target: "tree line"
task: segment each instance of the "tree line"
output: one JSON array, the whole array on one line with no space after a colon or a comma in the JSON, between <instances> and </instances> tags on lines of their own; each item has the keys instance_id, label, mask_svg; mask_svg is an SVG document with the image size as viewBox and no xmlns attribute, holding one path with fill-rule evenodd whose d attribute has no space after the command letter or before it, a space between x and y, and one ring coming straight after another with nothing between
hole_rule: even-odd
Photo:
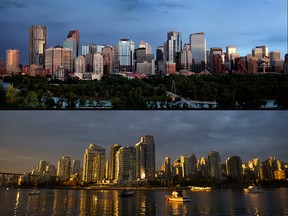
<instances>
[{"instance_id":1,"label":"tree line","mask_svg":"<svg viewBox=\"0 0 288 216\"><path fill-rule=\"evenodd\" d=\"M165 76L161 75L155 75L151 76L147 79L128 79L120 75L105 75L101 81L93 80L80 80L76 78L69 78L65 80L54 80L48 77L32 77L20 75L9 77L4 77L2 82L7 82L11 84L7 90L0 84L0 108L17 109L48 109L61 108L64 101L67 109L74 109L76 106L81 107L87 107L87 102L91 107L102 106L104 100L110 101L113 109L179 109L179 105L173 105L170 98L166 95L165 91L171 91L172 82L174 81L176 85L176 94L188 100L213 101L217 101L219 109L250 109L259 108L265 105L267 100L275 100L275 105L279 108L288 108L288 75L269 74L261 75L239 75L214 74L210 75L194 75L190 76L174 75ZM183 106L181 109L188 109L188 106ZM53 98L58 98L57 103Z\"/></svg>"}]
</instances>

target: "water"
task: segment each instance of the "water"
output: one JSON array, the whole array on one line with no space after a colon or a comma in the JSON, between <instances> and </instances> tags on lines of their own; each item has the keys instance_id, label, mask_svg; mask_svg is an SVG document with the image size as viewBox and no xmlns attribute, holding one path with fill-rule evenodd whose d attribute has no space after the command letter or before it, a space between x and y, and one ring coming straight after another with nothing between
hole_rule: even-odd
<instances>
[{"instance_id":1,"label":"water","mask_svg":"<svg viewBox=\"0 0 288 216\"><path fill-rule=\"evenodd\" d=\"M171 190L136 190L133 197L122 198L118 196L121 191L117 190L82 190L48 189L41 189L40 195L28 195L29 189L20 189L0 190L0 215L25 215L29 216L48 215L109 215L161 215L288 215L288 188L278 188L276 189L264 189L264 193L258 194L247 194L240 190L217 190L210 192L200 192L184 191L184 195L190 196L191 202L184 203L168 202L165 199L165 195L171 194Z\"/></svg>"}]
</instances>

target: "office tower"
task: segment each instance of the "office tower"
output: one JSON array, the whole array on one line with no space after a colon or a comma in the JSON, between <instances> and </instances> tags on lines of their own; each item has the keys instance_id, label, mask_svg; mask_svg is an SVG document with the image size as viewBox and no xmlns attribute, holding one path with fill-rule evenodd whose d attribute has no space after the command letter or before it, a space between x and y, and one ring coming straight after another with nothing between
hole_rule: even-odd
<instances>
[{"instance_id":1,"label":"office tower","mask_svg":"<svg viewBox=\"0 0 288 216\"><path fill-rule=\"evenodd\" d=\"M7 73L11 74L12 73L18 73L19 71L19 50L15 50L10 49L6 50L6 69Z\"/></svg>"},{"instance_id":2,"label":"office tower","mask_svg":"<svg viewBox=\"0 0 288 216\"><path fill-rule=\"evenodd\" d=\"M179 71L181 68L181 64L180 57L182 50L182 37L180 32L172 31L171 31L167 33L167 40L164 44L164 51L165 61L169 62L170 63L175 63L176 65L176 71Z\"/></svg>"},{"instance_id":3,"label":"office tower","mask_svg":"<svg viewBox=\"0 0 288 216\"><path fill-rule=\"evenodd\" d=\"M154 137L150 135L145 135L141 137L140 142L139 142L135 145L136 157L136 179L141 180L154 180L155 176L155 148Z\"/></svg>"},{"instance_id":4,"label":"office tower","mask_svg":"<svg viewBox=\"0 0 288 216\"><path fill-rule=\"evenodd\" d=\"M227 159L226 160L226 169L227 177L229 178L236 179L240 179L242 176L243 171L242 168L242 161L240 157L238 156L232 156Z\"/></svg>"},{"instance_id":5,"label":"office tower","mask_svg":"<svg viewBox=\"0 0 288 216\"><path fill-rule=\"evenodd\" d=\"M70 30L67 36L67 40L68 38L71 42L72 40L75 41L75 49L76 47L74 58L78 56L79 54L79 30L71 29L73 30ZM73 52L74 54L74 50L73 48ZM66 48L65 46L64 48ZM68 46L67 48L69 48Z\"/></svg>"},{"instance_id":6,"label":"office tower","mask_svg":"<svg viewBox=\"0 0 288 216\"><path fill-rule=\"evenodd\" d=\"M71 170L71 174L76 175L74 176L80 177L81 172L80 161L81 160L72 160Z\"/></svg>"},{"instance_id":7,"label":"office tower","mask_svg":"<svg viewBox=\"0 0 288 216\"><path fill-rule=\"evenodd\" d=\"M93 54L93 71L96 75L97 74L102 77L103 75L103 58L101 54L100 53L97 53Z\"/></svg>"},{"instance_id":8,"label":"office tower","mask_svg":"<svg viewBox=\"0 0 288 216\"><path fill-rule=\"evenodd\" d=\"M66 39L63 43L63 48L71 49L73 54L73 56L74 60L77 56L76 42L73 38L70 38Z\"/></svg>"},{"instance_id":9,"label":"office tower","mask_svg":"<svg viewBox=\"0 0 288 216\"><path fill-rule=\"evenodd\" d=\"M115 179L115 160L117 151L121 148L121 145L117 144L115 144L110 146L109 154L108 167L108 179L112 180Z\"/></svg>"},{"instance_id":10,"label":"office tower","mask_svg":"<svg viewBox=\"0 0 288 216\"><path fill-rule=\"evenodd\" d=\"M208 154L208 156L209 170L211 179L212 179L218 182L221 181L221 165L220 156L218 152L214 151L210 151Z\"/></svg>"},{"instance_id":11,"label":"office tower","mask_svg":"<svg viewBox=\"0 0 288 216\"><path fill-rule=\"evenodd\" d=\"M165 69L164 53L164 46L157 46L156 51L156 69L158 74L160 74L164 73Z\"/></svg>"},{"instance_id":12,"label":"office tower","mask_svg":"<svg viewBox=\"0 0 288 216\"><path fill-rule=\"evenodd\" d=\"M128 180L130 181L135 180L135 149L136 148L127 146L128 147L122 147L116 152L115 159L115 179L120 181L124 180Z\"/></svg>"},{"instance_id":13,"label":"office tower","mask_svg":"<svg viewBox=\"0 0 288 216\"><path fill-rule=\"evenodd\" d=\"M260 58L267 57L268 57L268 46L256 46L256 49L261 49L262 51L262 57Z\"/></svg>"},{"instance_id":14,"label":"office tower","mask_svg":"<svg viewBox=\"0 0 288 216\"><path fill-rule=\"evenodd\" d=\"M164 161L162 165L162 170L164 173L166 178L169 179L171 178L171 166L170 157L167 157L167 155L164 159Z\"/></svg>"},{"instance_id":15,"label":"office tower","mask_svg":"<svg viewBox=\"0 0 288 216\"><path fill-rule=\"evenodd\" d=\"M187 178L189 175L188 170L189 172L188 166L189 168L188 162L189 164L188 157L189 156L184 155L186 156L180 156L180 164L182 176L183 178Z\"/></svg>"},{"instance_id":16,"label":"office tower","mask_svg":"<svg viewBox=\"0 0 288 216\"><path fill-rule=\"evenodd\" d=\"M82 48L82 55L93 54L97 52L97 45L95 44L92 44L88 45L83 45Z\"/></svg>"},{"instance_id":17,"label":"office tower","mask_svg":"<svg viewBox=\"0 0 288 216\"><path fill-rule=\"evenodd\" d=\"M90 144L88 148L85 150L83 162L83 167L82 180L85 182L95 182L98 180L103 180L105 176L105 149L100 146L98 146L94 144Z\"/></svg>"},{"instance_id":18,"label":"office tower","mask_svg":"<svg viewBox=\"0 0 288 216\"><path fill-rule=\"evenodd\" d=\"M106 74L112 74L113 72L115 58L114 57L114 51L112 46L107 45L102 49L103 61L103 66L104 68L103 73Z\"/></svg>"},{"instance_id":19,"label":"office tower","mask_svg":"<svg viewBox=\"0 0 288 216\"><path fill-rule=\"evenodd\" d=\"M148 43L142 40L142 41L139 42L139 48L145 48L146 54L152 54L151 47L152 46Z\"/></svg>"},{"instance_id":20,"label":"office tower","mask_svg":"<svg viewBox=\"0 0 288 216\"><path fill-rule=\"evenodd\" d=\"M31 65L33 64L39 66L43 66L44 68L45 62L45 51L47 44L48 39L47 38L48 29L47 26L30 26L29 33L29 64Z\"/></svg>"},{"instance_id":21,"label":"office tower","mask_svg":"<svg viewBox=\"0 0 288 216\"><path fill-rule=\"evenodd\" d=\"M103 48L106 46L104 45L97 45L96 49L96 53L97 52L101 54L103 53Z\"/></svg>"},{"instance_id":22,"label":"office tower","mask_svg":"<svg viewBox=\"0 0 288 216\"><path fill-rule=\"evenodd\" d=\"M280 56L280 51L272 51L269 53L270 61L276 60L280 60L281 59Z\"/></svg>"},{"instance_id":23,"label":"office tower","mask_svg":"<svg viewBox=\"0 0 288 216\"><path fill-rule=\"evenodd\" d=\"M204 32L200 32L198 33L194 33L190 35L190 45L192 56L192 71L197 73L200 72L205 71L207 62L206 51L206 41L205 34Z\"/></svg>"},{"instance_id":24,"label":"office tower","mask_svg":"<svg viewBox=\"0 0 288 216\"><path fill-rule=\"evenodd\" d=\"M147 54L146 52L146 48L137 48L139 49L135 49L134 53L134 57L136 64L136 71L137 73L150 74L155 74L155 66L154 55L152 54Z\"/></svg>"},{"instance_id":25,"label":"office tower","mask_svg":"<svg viewBox=\"0 0 288 216\"><path fill-rule=\"evenodd\" d=\"M192 71L192 55L191 51L190 46L189 44L185 44L184 47L183 51L181 53L181 70L185 70Z\"/></svg>"},{"instance_id":26,"label":"office tower","mask_svg":"<svg viewBox=\"0 0 288 216\"><path fill-rule=\"evenodd\" d=\"M235 46L226 46L226 51L225 62L230 62L232 57L231 58L231 54L236 54L237 52L237 47Z\"/></svg>"},{"instance_id":27,"label":"office tower","mask_svg":"<svg viewBox=\"0 0 288 216\"><path fill-rule=\"evenodd\" d=\"M39 164L37 168L37 172L38 170L40 174L44 174L42 173L46 171L46 167L49 166L49 162L45 160L40 160Z\"/></svg>"},{"instance_id":28,"label":"office tower","mask_svg":"<svg viewBox=\"0 0 288 216\"><path fill-rule=\"evenodd\" d=\"M48 72L53 75L57 78L65 78L67 75L67 73L72 71L73 67L73 54L71 49L70 49L58 47L56 48L49 48L45 50L45 56L46 54L45 63L45 68L50 71Z\"/></svg>"},{"instance_id":29,"label":"office tower","mask_svg":"<svg viewBox=\"0 0 288 216\"><path fill-rule=\"evenodd\" d=\"M208 159L206 157L202 157L198 159L197 162L197 170L200 171L201 175L201 177L204 177L205 178L209 176L209 166Z\"/></svg>"},{"instance_id":30,"label":"office tower","mask_svg":"<svg viewBox=\"0 0 288 216\"><path fill-rule=\"evenodd\" d=\"M69 180L70 176L71 162L71 158L68 156L61 156L63 157L59 160L58 161L57 171L57 175L61 181L65 181Z\"/></svg>"},{"instance_id":31,"label":"office tower","mask_svg":"<svg viewBox=\"0 0 288 216\"><path fill-rule=\"evenodd\" d=\"M119 48L118 52L119 64L119 68L120 72L133 72L134 61L133 56L134 58L134 42L132 41L128 38L123 38L121 39L120 39L118 44Z\"/></svg>"},{"instance_id":32,"label":"office tower","mask_svg":"<svg viewBox=\"0 0 288 216\"><path fill-rule=\"evenodd\" d=\"M210 49L210 73L222 72L222 64L224 61L223 62L222 50L221 48L213 47L211 48Z\"/></svg>"}]
</instances>

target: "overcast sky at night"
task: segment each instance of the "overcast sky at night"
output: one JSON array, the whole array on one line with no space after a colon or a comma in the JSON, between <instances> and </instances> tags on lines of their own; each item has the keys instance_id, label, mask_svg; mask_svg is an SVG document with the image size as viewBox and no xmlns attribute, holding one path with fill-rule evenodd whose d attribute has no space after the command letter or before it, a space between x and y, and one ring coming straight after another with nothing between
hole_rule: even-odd
<instances>
[{"instance_id":1,"label":"overcast sky at night","mask_svg":"<svg viewBox=\"0 0 288 216\"><path fill-rule=\"evenodd\" d=\"M184 43L189 43L189 34L197 32L205 32L207 43L207 48L216 47L237 46L238 53L242 56L248 54L256 46L267 45L270 51L280 51L282 59L288 51L287 44L287 0L170 0L109 0L103 1L85 0L0 0L0 24L1 28L0 41L0 58L5 58L5 51L10 48L20 50L20 63L28 65L29 35L29 25L48 25L48 47L62 45L70 29L78 29L80 33L80 45L87 45L92 43L116 45L121 37L128 37L134 41L136 49L140 41L144 40L152 45L153 53L157 46L162 45L167 38L167 32L173 30L181 32Z\"/></svg>"},{"instance_id":2,"label":"overcast sky at night","mask_svg":"<svg viewBox=\"0 0 288 216\"><path fill-rule=\"evenodd\" d=\"M271 155L284 162L288 162L287 154L288 150L288 129L287 125L288 111L196 111L0 111L0 131L1 135L0 152L0 172L14 172L18 173L29 172L37 167L41 159L47 160L52 164L56 165L61 156L69 156L73 159L80 159L82 165L85 149L92 143L106 148L106 159L108 158L109 146L117 143L123 146L135 146L142 135L154 135L156 150L156 168L160 169L165 156L170 156L172 161L183 155L195 154L197 158L204 156L208 157L208 152L212 150L220 153L222 164L229 156L236 155L241 157L243 163L258 156L262 162Z\"/></svg>"}]
</instances>

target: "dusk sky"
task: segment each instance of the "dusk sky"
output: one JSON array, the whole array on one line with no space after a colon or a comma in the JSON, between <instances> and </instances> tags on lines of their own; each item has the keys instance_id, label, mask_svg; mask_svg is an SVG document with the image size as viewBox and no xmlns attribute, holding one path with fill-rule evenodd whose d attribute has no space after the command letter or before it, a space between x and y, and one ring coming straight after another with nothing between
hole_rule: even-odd
<instances>
[{"instance_id":1,"label":"dusk sky","mask_svg":"<svg viewBox=\"0 0 288 216\"><path fill-rule=\"evenodd\" d=\"M28 65L29 37L29 25L48 25L48 47L62 45L70 29L78 29L80 33L80 45L87 45L92 43L116 45L121 37L128 37L135 42L135 49L142 39L152 45L152 49L155 54L156 46L161 45L167 40L167 32L173 30L181 32L184 43L189 43L189 34L197 32L204 32L207 40L207 48L216 47L237 46L238 53L242 56L249 54L254 46L268 45L269 51L280 51L282 59L288 51L287 44L287 0L180 0L109 0L103 1L84 0L0 0L0 24L1 28L0 41L0 58L5 58L5 51L10 48L20 50L20 63Z\"/></svg>"},{"instance_id":2,"label":"dusk sky","mask_svg":"<svg viewBox=\"0 0 288 216\"><path fill-rule=\"evenodd\" d=\"M288 119L288 111L229 111L225 110L219 111L100 111L14 111L0 111L0 172L11 172L18 173L29 172L37 167L41 159L48 160L50 164L57 165L57 161L63 156L69 156L73 159L79 159L82 165L85 149L92 143L106 148L106 159L108 158L109 146L117 143L123 146L135 146L142 135L153 135L156 147L156 168L160 169L165 156L170 156L172 161L183 155L195 154L197 158L204 156L208 157L208 152L212 150L220 153L222 164L230 156L236 155L241 157L243 163L258 156L262 162L272 155L283 162L288 162L288 129L287 125Z\"/></svg>"}]
</instances>

